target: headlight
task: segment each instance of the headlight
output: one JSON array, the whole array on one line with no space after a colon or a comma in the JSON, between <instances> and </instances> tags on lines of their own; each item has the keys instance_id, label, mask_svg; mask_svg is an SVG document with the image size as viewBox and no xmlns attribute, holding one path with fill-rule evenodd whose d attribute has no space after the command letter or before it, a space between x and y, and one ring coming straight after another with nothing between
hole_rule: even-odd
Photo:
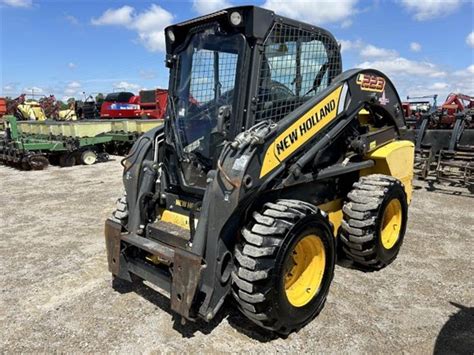
<instances>
[{"instance_id":1,"label":"headlight","mask_svg":"<svg viewBox=\"0 0 474 355\"><path fill-rule=\"evenodd\" d=\"M232 25L237 26L241 24L242 22L242 17L240 13L238 12L232 12L230 16L230 23L231 21Z\"/></svg>"},{"instance_id":2,"label":"headlight","mask_svg":"<svg viewBox=\"0 0 474 355\"><path fill-rule=\"evenodd\" d=\"M167 35L170 41L173 42L175 41L175 35L173 31L172 30L168 30L167 33Z\"/></svg>"}]
</instances>

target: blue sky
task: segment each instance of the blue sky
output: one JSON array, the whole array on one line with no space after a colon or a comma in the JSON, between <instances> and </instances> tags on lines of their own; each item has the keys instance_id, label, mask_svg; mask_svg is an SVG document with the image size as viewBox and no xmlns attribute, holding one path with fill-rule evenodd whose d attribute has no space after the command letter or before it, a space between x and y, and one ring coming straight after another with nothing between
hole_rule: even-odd
<instances>
[{"instance_id":1,"label":"blue sky","mask_svg":"<svg viewBox=\"0 0 474 355\"><path fill-rule=\"evenodd\" d=\"M34 89L36 93L54 94L61 99L71 97L82 98L84 93L110 92L121 88L136 92L142 88L166 87L168 73L164 65L164 38L162 29L167 25L229 6L250 3L234 0L155 1L27 0L0 0L1 43L0 66L1 70L0 95L16 96ZM442 100L448 92L457 91L474 95L474 2L467 0L374 0L370 1L354 0L295 0L291 1L261 0L253 4L270 8L280 14L306 21L330 30L342 44L344 70L356 67L372 67L382 70L395 82L401 96L412 95L439 94Z\"/></svg>"}]
</instances>

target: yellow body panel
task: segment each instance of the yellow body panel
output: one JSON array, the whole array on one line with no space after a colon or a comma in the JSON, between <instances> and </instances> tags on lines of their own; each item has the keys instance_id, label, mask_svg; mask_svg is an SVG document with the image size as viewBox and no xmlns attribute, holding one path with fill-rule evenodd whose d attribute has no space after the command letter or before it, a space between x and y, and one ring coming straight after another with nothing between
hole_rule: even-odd
<instances>
[{"instance_id":1,"label":"yellow body panel","mask_svg":"<svg viewBox=\"0 0 474 355\"><path fill-rule=\"evenodd\" d=\"M367 158L375 161L375 165L373 167L361 170L361 175L366 175L379 173L392 176L398 179L403 183L407 197L407 202L410 203L413 189L412 185L414 158L414 144L410 141L400 140L402 141L395 141L387 144L369 153Z\"/></svg>"},{"instance_id":2,"label":"yellow body panel","mask_svg":"<svg viewBox=\"0 0 474 355\"><path fill-rule=\"evenodd\" d=\"M338 199L333 201L331 201L317 206L321 209L321 210L327 213L328 213L328 217L330 221L333 225L334 231L333 229L334 235L335 236L337 236L337 233L340 226L342 222L343 216L342 207L343 203L342 199Z\"/></svg>"},{"instance_id":3,"label":"yellow body panel","mask_svg":"<svg viewBox=\"0 0 474 355\"><path fill-rule=\"evenodd\" d=\"M162 210L160 219L161 221L173 224L185 229L190 230L189 220L189 216L168 210ZM195 220L195 224L197 222L196 218Z\"/></svg>"},{"instance_id":4,"label":"yellow body panel","mask_svg":"<svg viewBox=\"0 0 474 355\"><path fill-rule=\"evenodd\" d=\"M268 148L265 154L260 174L260 179L273 170L285 159L292 155L296 150L302 146L323 128L333 120L337 115L340 97L343 85L341 85L327 96L318 104L312 108L277 137Z\"/></svg>"}]
</instances>

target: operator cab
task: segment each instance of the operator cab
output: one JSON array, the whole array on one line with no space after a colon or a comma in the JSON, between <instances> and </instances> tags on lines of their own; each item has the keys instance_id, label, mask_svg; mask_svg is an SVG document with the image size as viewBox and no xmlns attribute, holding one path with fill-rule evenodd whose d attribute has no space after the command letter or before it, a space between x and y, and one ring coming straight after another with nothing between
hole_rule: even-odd
<instances>
[{"instance_id":1,"label":"operator cab","mask_svg":"<svg viewBox=\"0 0 474 355\"><path fill-rule=\"evenodd\" d=\"M231 8L166 28L167 65L170 69L169 100L166 122L166 143L171 149L165 149L165 164L176 167L176 184L181 188L201 194L206 185L206 176L208 171L215 168L224 141L233 139L241 132L261 122L277 122L295 109L327 87L342 68L338 44L332 35L325 30L276 15L271 11L251 6Z\"/></svg>"}]
</instances>

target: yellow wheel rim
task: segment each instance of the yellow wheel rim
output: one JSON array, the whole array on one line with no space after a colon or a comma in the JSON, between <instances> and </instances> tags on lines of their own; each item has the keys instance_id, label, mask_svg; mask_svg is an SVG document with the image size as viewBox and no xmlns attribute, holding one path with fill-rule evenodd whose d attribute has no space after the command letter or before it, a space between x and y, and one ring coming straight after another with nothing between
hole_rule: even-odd
<instances>
[{"instance_id":1,"label":"yellow wheel rim","mask_svg":"<svg viewBox=\"0 0 474 355\"><path fill-rule=\"evenodd\" d=\"M391 249L395 245L399 238L401 229L402 217L402 210L400 201L397 199L392 199L386 207L383 216L381 225L380 236L382 244L385 249Z\"/></svg>"},{"instance_id":2,"label":"yellow wheel rim","mask_svg":"<svg viewBox=\"0 0 474 355\"><path fill-rule=\"evenodd\" d=\"M290 304L296 307L301 307L310 302L320 289L324 273L326 259L324 246L320 238L315 235L308 235L300 240L293 249L285 267L286 272L284 278L284 285L287 298Z\"/></svg>"}]
</instances>

